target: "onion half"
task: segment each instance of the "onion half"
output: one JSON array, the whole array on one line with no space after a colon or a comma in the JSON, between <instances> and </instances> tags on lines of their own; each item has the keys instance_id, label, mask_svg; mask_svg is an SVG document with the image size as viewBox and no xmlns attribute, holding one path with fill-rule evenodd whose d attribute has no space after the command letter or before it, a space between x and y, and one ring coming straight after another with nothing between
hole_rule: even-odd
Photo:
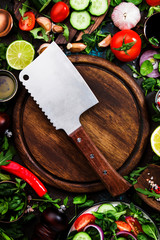
<instances>
[{"instance_id":1,"label":"onion half","mask_svg":"<svg viewBox=\"0 0 160 240\"><path fill-rule=\"evenodd\" d=\"M155 54L158 54L158 52L154 50L148 50L144 52L140 58L139 65L141 66L144 61L149 60L152 62L153 67L153 71L149 74L148 73L147 77L156 78L160 76L160 74L158 70L158 63L159 61L153 57Z\"/></svg>"},{"instance_id":2,"label":"onion half","mask_svg":"<svg viewBox=\"0 0 160 240\"><path fill-rule=\"evenodd\" d=\"M90 227L93 227L94 228L98 231L100 236L100 240L104 240L104 234L102 229L100 229L102 228L95 224L90 224L88 225L82 230L85 231Z\"/></svg>"}]
</instances>

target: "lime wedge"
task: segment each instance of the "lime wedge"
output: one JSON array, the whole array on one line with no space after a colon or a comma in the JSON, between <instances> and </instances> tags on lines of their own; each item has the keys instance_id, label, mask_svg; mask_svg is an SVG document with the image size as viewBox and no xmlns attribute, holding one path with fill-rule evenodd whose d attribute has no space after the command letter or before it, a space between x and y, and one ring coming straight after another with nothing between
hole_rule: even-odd
<instances>
[{"instance_id":1,"label":"lime wedge","mask_svg":"<svg viewBox=\"0 0 160 240\"><path fill-rule=\"evenodd\" d=\"M160 126L158 126L153 132L151 136L151 146L153 151L159 156L160 156Z\"/></svg>"},{"instance_id":2,"label":"lime wedge","mask_svg":"<svg viewBox=\"0 0 160 240\"><path fill-rule=\"evenodd\" d=\"M33 61L35 52L34 47L28 42L24 40L19 40L12 42L8 47L6 53L6 58L9 65L11 67L14 69L18 70L22 70L23 69Z\"/></svg>"}]
</instances>

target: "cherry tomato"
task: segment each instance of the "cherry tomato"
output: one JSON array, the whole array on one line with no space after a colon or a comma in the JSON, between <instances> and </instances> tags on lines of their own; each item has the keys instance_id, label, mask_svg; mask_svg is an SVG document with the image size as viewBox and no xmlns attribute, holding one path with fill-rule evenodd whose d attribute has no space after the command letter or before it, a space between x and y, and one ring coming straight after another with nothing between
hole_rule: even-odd
<instances>
[{"instance_id":1,"label":"cherry tomato","mask_svg":"<svg viewBox=\"0 0 160 240\"><path fill-rule=\"evenodd\" d=\"M28 12L24 13L24 16L20 18L19 23L19 28L24 31L29 31L33 29L35 25L35 16L33 12Z\"/></svg>"},{"instance_id":2,"label":"cherry tomato","mask_svg":"<svg viewBox=\"0 0 160 240\"><path fill-rule=\"evenodd\" d=\"M116 221L115 223L117 224L117 228L121 231L126 231L130 232L131 230L131 226L127 223L123 221Z\"/></svg>"},{"instance_id":3,"label":"cherry tomato","mask_svg":"<svg viewBox=\"0 0 160 240\"><path fill-rule=\"evenodd\" d=\"M110 45L111 49L111 50L120 61L127 62L131 61L138 57L139 53L140 55L141 47L141 39L140 37L135 31L131 30L123 30L118 32L112 37Z\"/></svg>"},{"instance_id":4,"label":"cherry tomato","mask_svg":"<svg viewBox=\"0 0 160 240\"><path fill-rule=\"evenodd\" d=\"M147 4L151 6L155 6L160 5L160 0L146 0Z\"/></svg>"},{"instance_id":5,"label":"cherry tomato","mask_svg":"<svg viewBox=\"0 0 160 240\"><path fill-rule=\"evenodd\" d=\"M125 218L126 222L129 224L135 235L136 236L141 232L143 232L141 224L140 224L136 218L129 216Z\"/></svg>"},{"instance_id":6,"label":"cherry tomato","mask_svg":"<svg viewBox=\"0 0 160 240\"><path fill-rule=\"evenodd\" d=\"M65 20L69 14L69 7L63 2L58 2L54 4L51 10L50 15L53 22L58 23L56 22L61 22Z\"/></svg>"},{"instance_id":7,"label":"cherry tomato","mask_svg":"<svg viewBox=\"0 0 160 240\"><path fill-rule=\"evenodd\" d=\"M8 114L4 113L1 112L0 115L0 134L2 134L9 128L10 124L10 119Z\"/></svg>"},{"instance_id":8,"label":"cherry tomato","mask_svg":"<svg viewBox=\"0 0 160 240\"><path fill-rule=\"evenodd\" d=\"M78 217L75 222L74 225L75 229L78 231L84 230L83 229L84 227L91 223L94 223L96 219L95 216L89 213L85 213L87 214L84 214Z\"/></svg>"}]
</instances>

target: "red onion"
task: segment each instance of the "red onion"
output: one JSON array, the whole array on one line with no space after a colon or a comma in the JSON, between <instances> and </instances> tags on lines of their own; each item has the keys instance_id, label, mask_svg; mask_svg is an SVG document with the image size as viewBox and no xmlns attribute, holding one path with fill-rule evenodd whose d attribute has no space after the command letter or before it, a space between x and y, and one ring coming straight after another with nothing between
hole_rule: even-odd
<instances>
[{"instance_id":1,"label":"red onion","mask_svg":"<svg viewBox=\"0 0 160 240\"><path fill-rule=\"evenodd\" d=\"M96 231L98 231L100 236L100 240L104 240L104 234L102 229L100 228L102 227L98 227L100 226L93 224L89 224L91 225L87 225L84 229L83 231L87 231L85 230L89 228L89 227L93 227L94 228L98 230Z\"/></svg>"},{"instance_id":2,"label":"red onion","mask_svg":"<svg viewBox=\"0 0 160 240\"><path fill-rule=\"evenodd\" d=\"M146 75L149 77L156 78L160 76L160 74L158 70L158 63L159 61L153 57L155 55L153 54L158 54L158 52L154 50L148 50L144 52L140 58L140 60L139 65L141 66L143 62L147 60L152 60L153 62L152 61L153 68L153 70L150 74Z\"/></svg>"},{"instance_id":3,"label":"red onion","mask_svg":"<svg viewBox=\"0 0 160 240\"><path fill-rule=\"evenodd\" d=\"M134 240L138 240L137 239L131 232L125 231L121 231L117 233L116 236L121 236L121 235L125 237L127 236L131 236ZM110 240L114 240L114 236L113 238Z\"/></svg>"}]
</instances>

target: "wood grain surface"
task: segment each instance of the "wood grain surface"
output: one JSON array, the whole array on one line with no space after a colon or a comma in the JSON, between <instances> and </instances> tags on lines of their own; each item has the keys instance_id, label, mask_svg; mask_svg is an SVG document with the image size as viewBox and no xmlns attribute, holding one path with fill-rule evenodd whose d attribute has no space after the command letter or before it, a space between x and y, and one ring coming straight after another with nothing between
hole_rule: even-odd
<instances>
[{"instance_id":1,"label":"wood grain surface","mask_svg":"<svg viewBox=\"0 0 160 240\"><path fill-rule=\"evenodd\" d=\"M153 181L160 186L160 166L154 165L155 164L150 164L143 172L137 180L137 182L134 186L135 190L137 188L148 189L149 191L149 184L147 180L147 179L151 179L149 178L153 177ZM156 201L155 199L150 197L150 198L145 195L141 193L137 192L144 202L145 202L151 207L159 211L160 211L160 202Z\"/></svg>"},{"instance_id":2,"label":"wood grain surface","mask_svg":"<svg viewBox=\"0 0 160 240\"><path fill-rule=\"evenodd\" d=\"M87 111L82 115L80 120L85 130L91 139L113 167L122 175L128 174L139 162L145 148L149 131L149 127L144 97L140 88L130 76L120 68L112 63L99 57L83 55L74 55L69 57L75 66L82 75L87 83L98 99L99 103ZM93 192L105 188L82 154L62 129L57 131L47 119L27 92L23 89L18 99L14 110L13 121L15 132L14 132L17 149L22 159L27 166L29 168L44 181L49 184L68 191L77 192Z\"/></svg>"},{"instance_id":3,"label":"wood grain surface","mask_svg":"<svg viewBox=\"0 0 160 240\"><path fill-rule=\"evenodd\" d=\"M83 32L84 31L78 31L71 26L69 19L69 17L63 22L68 26L69 30L69 40L68 42L72 42L73 38L76 42L77 41L81 40L81 38L84 32L87 33L92 33L101 23L104 19L107 13L106 11L106 13L98 17L94 16L92 16L92 21L94 21L94 24L92 24ZM14 13L17 19L19 20L21 16L19 10L19 8L22 8L22 3L26 1L24 0L19 0L21 1L15 0L14 1ZM55 42L58 44L66 44L67 42L64 36L62 35L64 34L58 34L60 35L56 36ZM49 15L50 15L50 10L53 4L52 5L50 4L44 12ZM42 11L42 14L36 13L34 10L30 10L34 12L37 17L42 15L43 13ZM64 1L70 8L69 4L69 0L64 0ZM106 0L108 1L108 7L110 4L110 0ZM38 27L38 26L39 25L35 26Z\"/></svg>"}]
</instances>

